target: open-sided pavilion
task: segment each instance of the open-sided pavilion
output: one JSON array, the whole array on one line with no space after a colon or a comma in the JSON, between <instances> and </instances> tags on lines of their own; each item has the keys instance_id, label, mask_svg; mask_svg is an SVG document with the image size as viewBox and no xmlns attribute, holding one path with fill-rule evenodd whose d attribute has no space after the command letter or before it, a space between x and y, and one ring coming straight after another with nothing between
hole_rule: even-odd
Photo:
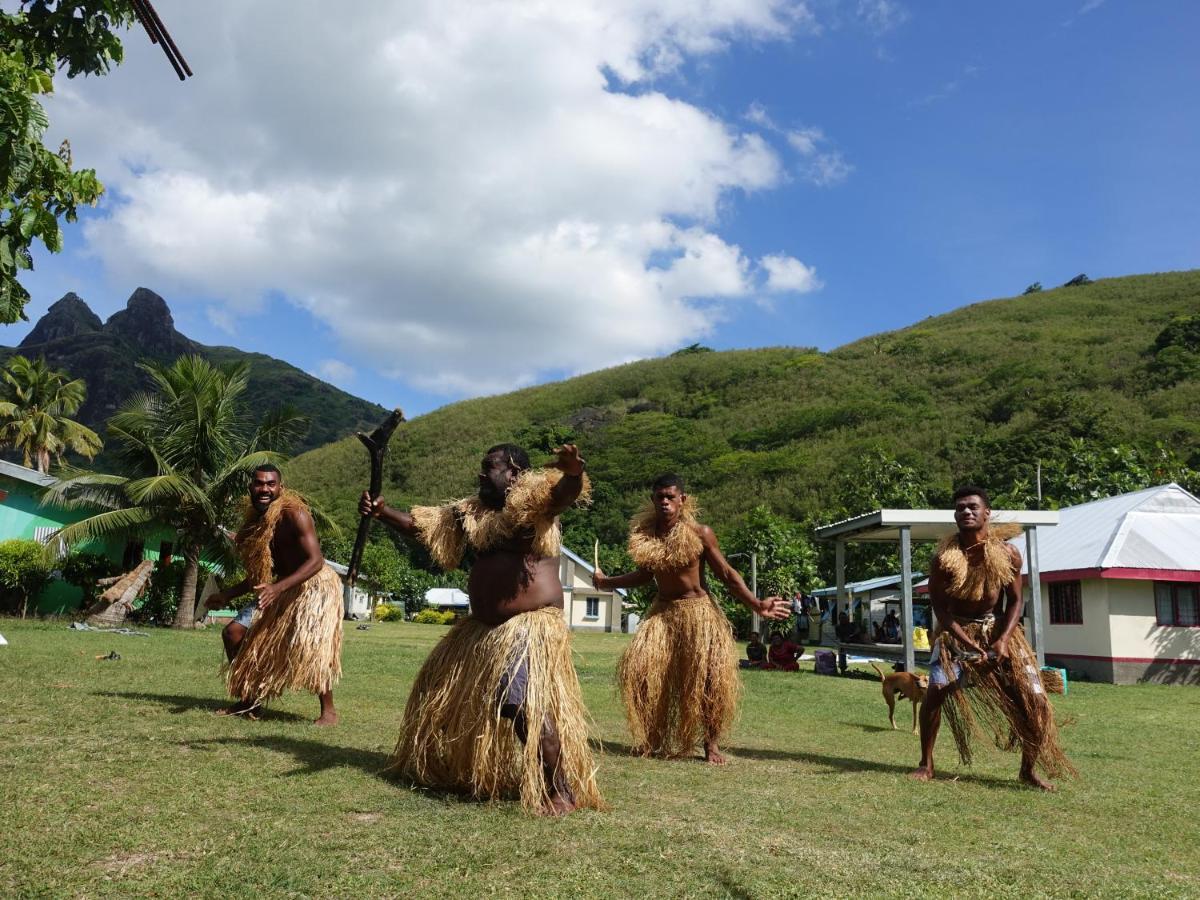
<instances>
[{"instance_id":1,"label":"open-sided pavilion","mask_svg":"<svg viewBox=\"0 0 1200 900\"><path fill-rule=\"evenodd\" d=\"M816 531L816 538L835 542L837 609L842 611L846 598L845 545L852 542L899 543L901 558L901 612L905 668L911 672L914 668L912 541L937 541L956 528L953 510L917 509L881 509L820 527ZM1031 641L1036 652L1039 666L1044 665L1044 640L1038 559L1037 529L1058 525L1060 515L1055 511L1009 510L992 510L992 524L1017 523L1024 529L1026 544L1026 561L1031 595L1027 610L1032 620Z\"/></svg>"}]
</instances>

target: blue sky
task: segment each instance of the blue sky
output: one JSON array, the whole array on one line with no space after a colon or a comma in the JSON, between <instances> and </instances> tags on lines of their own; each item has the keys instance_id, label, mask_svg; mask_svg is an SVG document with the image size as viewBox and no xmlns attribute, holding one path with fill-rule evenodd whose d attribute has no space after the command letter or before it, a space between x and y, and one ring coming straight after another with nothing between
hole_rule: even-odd
<instances>
[{"instance_id":1,"label":"blue sky","mask_svg":"<svg viewBox=\"0 0 1200 900\"><path fill-rule=\"evenodd\" d=\"M701 342L720 349L780 345L831 347L983 299L1013 295L1035 280L1050 288L1083 271L1094 278L1200 266L1200 118L1194 114L1200 91L1200 7L1184 2L903 3L886 0L796 3L755 0L696 13L691 4L570 4L551 21L513 21L484 3L466 4L457 15L479 20L477 38L445 34L445 5L414 3L397 24L384 3L378 21L329 54L368 61L346 92L286 69L318 35L319 10L297 16L277 53L240 49L235 36L253 25L234 4L216 3L208 19L166 0L157 4L198 75L178 86L159 52L131 33L128 64L107 78L60 85L51 137L71 136L77 161L95 164L112 192L70 232L66 254L37 259L30 318L73 289L106 318L140 284L164 294L182 331L197 340L270 353L379 403L417 414L466 395L489 393ZM29 326L10 326L4 343L16 344Z\"/></svg>"}]
</instances>

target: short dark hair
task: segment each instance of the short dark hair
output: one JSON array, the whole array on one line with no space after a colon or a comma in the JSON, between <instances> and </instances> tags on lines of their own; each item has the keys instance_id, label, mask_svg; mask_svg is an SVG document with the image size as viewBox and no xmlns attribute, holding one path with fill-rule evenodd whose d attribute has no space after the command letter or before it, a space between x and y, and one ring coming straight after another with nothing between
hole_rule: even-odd
<instances>
[{"instance_id":1,"label":"short dark hair","mask_svg":"<svg viewBox=\"0 0 1200 900\"><path fill-rule=\"evenodd\" d=\"M990 498L986 490L976 485L967 484L959 487L954 493L952 499L952 503L956 503L960 499L970 496L979 496L983 502L985 507L990 509Z\"/></svg>"},{"instance_id":2,"label":"short dark hair","mask_svg":"<svg viewBox=\"0 0 1200 900\"><path fill-rule=\"evenodd\" d=\"M252 474L260 472L273 472L277 474L281 483L283 479L282 473L278 467L271 463L264 463L253 468Z\"/></svg>"},{"instance_id":3,"label":"short dark hair","mask_svg":"<svg viewBox=\"0 0 1200 900\"><path fill-rule=\"evenodd\" d=\"M511 443L501 443L491 447L486 451L485 456L489 456L495 453L504 453L512 463L516 465L518 469L523 471L531 468L531 463L527 453L522 447Z\"/></svg>"},{"instance_id":4,"label":"short dark hair","mask_svg":"<svg viewBox=\"0 0 1200 900\"><path fill-rule=\"evenodd\" d=\"M664 473L655 478L651 486L651 494L659 490L671 487L676 487L681 494L686 492L684 481L680 475L673 473Z\"/></svg>"}]
</instances>

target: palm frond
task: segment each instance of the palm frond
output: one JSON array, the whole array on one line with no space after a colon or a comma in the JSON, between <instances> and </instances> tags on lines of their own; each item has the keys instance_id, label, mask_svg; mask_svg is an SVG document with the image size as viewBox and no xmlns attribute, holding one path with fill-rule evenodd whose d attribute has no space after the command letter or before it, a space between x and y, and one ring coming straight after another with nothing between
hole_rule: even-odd
<instances>
[{"instance_id":1,"label":"palm frond","mask_svg":"<svg viewBox=\"0 0 1200 900\"><path fill-rule=\"evenodd\" d=\"M76 523L66 525L52 535L52 539L60 539L70 546L94 540L101 540L111 535L134 532L143 532L156 520L153 511L139 507L131 507L103 512Z\"/></svg>"},{"instance_id":2,"label":"palm frond","mask_svg":"<svg viewBox=\"0 0 1200 900\"><path fill-rule=\"evenodd\" d=\"M160 506L167 502L180 506L197 506L207 514L213 513L210 501L204 490L185 477L175 474L170 474L132 480L125 486L125 492L134 504L148 506Z\"/></svg>"}]
</instances>

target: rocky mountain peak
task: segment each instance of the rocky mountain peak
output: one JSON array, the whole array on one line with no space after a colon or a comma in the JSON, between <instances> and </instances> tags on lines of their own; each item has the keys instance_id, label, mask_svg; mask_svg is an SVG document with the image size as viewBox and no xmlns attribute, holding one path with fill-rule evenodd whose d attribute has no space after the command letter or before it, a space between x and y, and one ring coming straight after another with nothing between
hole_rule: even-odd
<instances>
[{"instance_id":1,"label":"rocky mountain peak","mask_svg":"<svg viewBox=\"0 0 1200 900\"><path fill-rule=\"evenodd\" d=\"M173 318L165 300L155 292L143 287L138 287L129 298L125 309L113 314L104 325L104 330L134 344L144 355L162 358L173 357L192 350L192 342L175 330Z\"/></svg>"},{"instance_id":2,"label":"rocky mountain peak","mask_svg":"<svg viewBox=\"0 0 1200 900\"><path fill-rule=\"evenodd\" d=\"M69 292L50 306L46 314L41 317L30 332L19 344L19 348L25 348L64 338L71 338L78 335L100 331L102 327L101 319L91 310L83 299L73 292Z\"/></svg>"}]
</instances>

